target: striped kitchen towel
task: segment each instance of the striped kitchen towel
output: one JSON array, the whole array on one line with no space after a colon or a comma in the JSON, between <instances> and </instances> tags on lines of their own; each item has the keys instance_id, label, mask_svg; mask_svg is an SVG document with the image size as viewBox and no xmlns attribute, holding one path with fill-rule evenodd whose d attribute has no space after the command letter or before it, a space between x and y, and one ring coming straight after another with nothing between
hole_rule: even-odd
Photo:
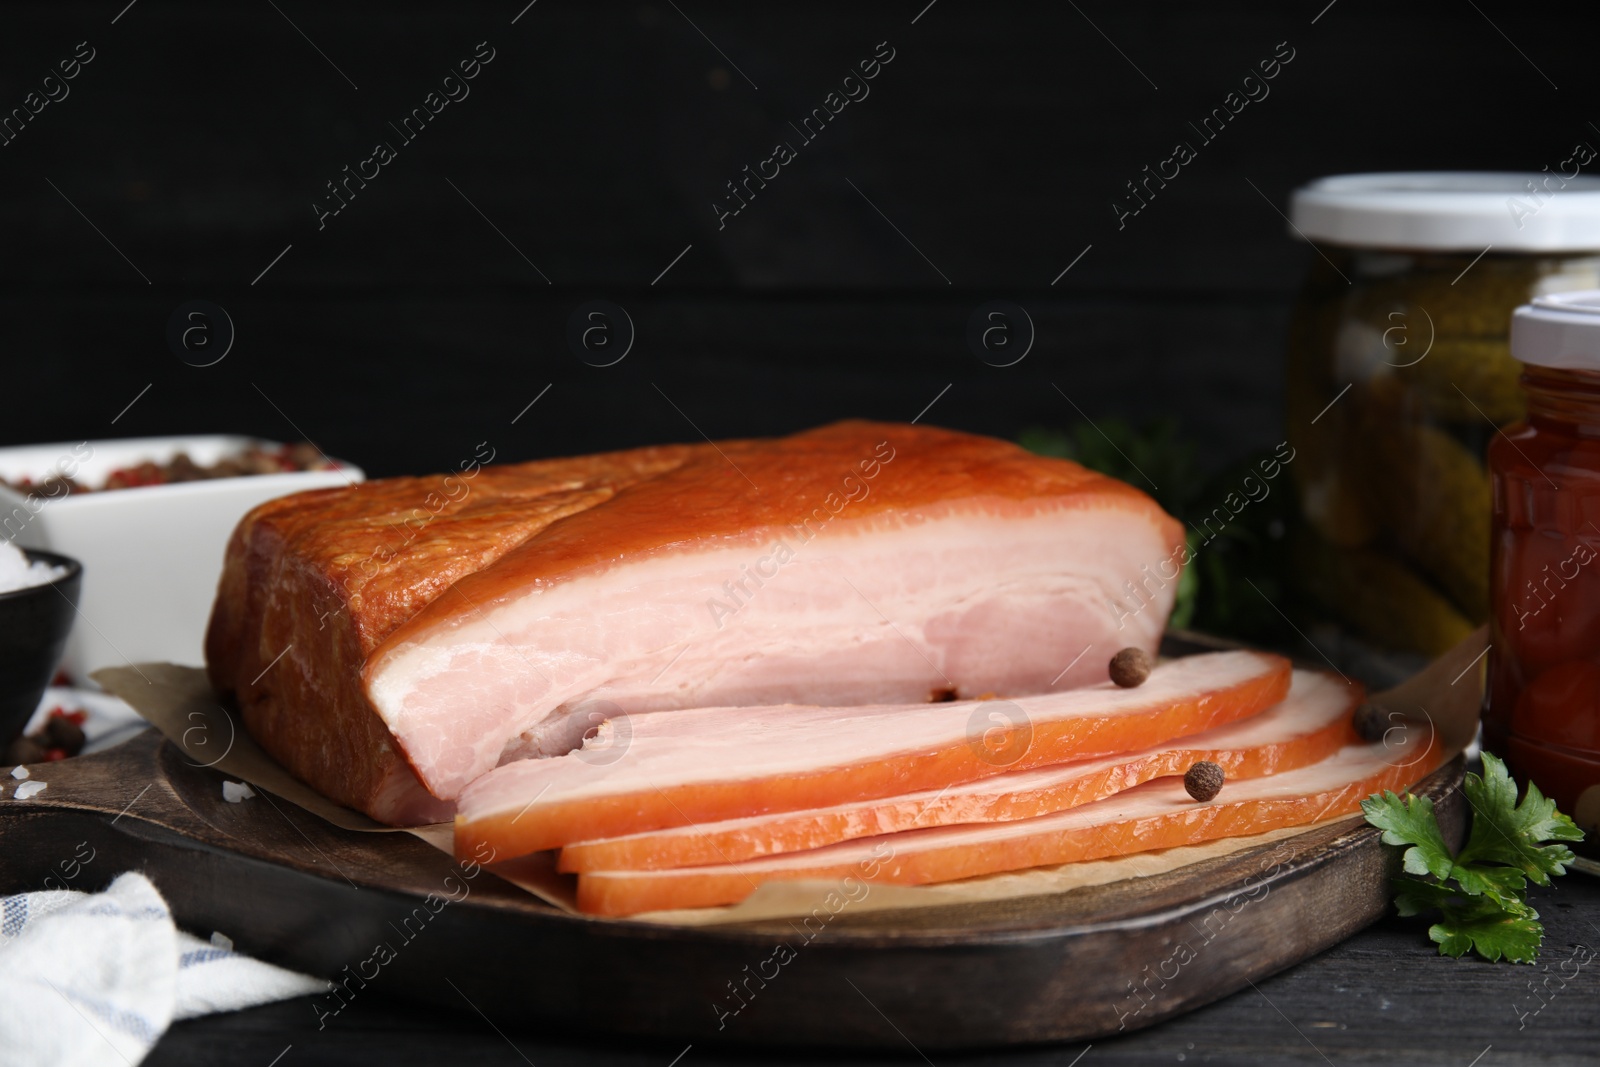
<instances>
[{"instance_id":1,"label":"striped kitchen towel","mask_svg":"<svg viewBox=\"0 0 1600 1067\"><path fill-rule=\"evenodd\" d=\"M177 929L164 900L145 876L125 872L100 894L63 890L32 892L0 899L0 1065L84 1067L139 1063L172 1021L320 992L327 983L234 953L226 939L214 935L211 944Z\"/></svg>"}]
</instances>

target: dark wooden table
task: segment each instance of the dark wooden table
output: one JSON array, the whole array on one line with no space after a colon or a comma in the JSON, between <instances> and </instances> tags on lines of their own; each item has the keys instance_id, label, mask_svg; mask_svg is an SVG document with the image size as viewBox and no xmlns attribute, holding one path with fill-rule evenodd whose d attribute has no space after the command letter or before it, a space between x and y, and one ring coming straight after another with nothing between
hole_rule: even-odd
<instances>
[{"instance_id":1,"label":"dark wooden table","mask_svg":"<svg viewBox=\"0 0 1600 1067\"><path fill-rule=\"evenodd\" d=\"M1547 929L1539 965L1517 966L1439 957L1419 922L1388 918L1324 954L1220 1002L1150 1030L1084 1044L960 1055L944 1053L930 1059L906 1046L904 1060L939 1064L1024 1064L1099 1065L1198 1062L1233 1064L1431 1064L1488 1067L1514 1063L1594 1064L1600 1054L1600 959L1578 966L1600 944L1600 880L1574 873L1533 896ZM485 1019L463 1003L462 1014L432 1018L407 1005L375 999L358 1001L320 1032L306 999L177 1024L145 1063L152 1065L231 1064L289 1067L311 1064L376 1065L536 1064L540 1067L570 1063L694 1067L765 1060L846 1065L892 1060L842 1051L787 1057L762 1049L689 1047L682 1043L621 1043L609 1037L604 1003L566 1033L526 1032L511 1018ZM1547 982L1542 1004L1532 991Z\"/></svg>"}]
</instances>

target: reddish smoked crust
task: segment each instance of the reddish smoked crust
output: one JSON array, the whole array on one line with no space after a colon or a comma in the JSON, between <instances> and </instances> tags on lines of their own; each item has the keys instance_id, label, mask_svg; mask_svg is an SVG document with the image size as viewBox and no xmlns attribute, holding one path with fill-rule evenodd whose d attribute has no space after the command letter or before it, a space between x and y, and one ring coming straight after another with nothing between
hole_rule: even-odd
<instances>
[{"instance_id":1,"label":"reddish smoked crust","mask_svg":"<svg viewBox=\"0 0 1600 1067\"><path fill-rule=\"evenodd\" d=\"M868 871L859 860L777 872L740 872L737 867L630 872L600 872L578 876L577 907L584 914L623 916L644 912L733 904L748 898L763 880L833 880L853 876L864 881L904 885L932 884L1024 869L1124 855L1255 834L1359 812L1361 800L1384 789L1402 791L1443 763L1436 738L1430 738L1428 750L1417 761L1384 770L1338 789L1288 798L1259 798L1228 804L1226 788L1215 802L1103 825L1085 833L1057 834L957 846L902 856L890 854ZM895 838L887 835L881 841L892 850Z\"/></svg>"},{"instance_id":2,"label":"reddish smoked crust","mask_svg":"<svg viewBox=\"0 0 1600 1067\"><path fill-rule=\"evenodd\" d=\"M673 834L670 838L643 836L579 842L562 848L558 869L564 872L646 870L723 864L816 848L861 837L941 825L1011 821L1058 812L1102 799L1156 778L1183 774L1197 761L1206 760L1220 765L1230 781L1261 777L1317 763L1347 745L1361 743L1347 712L1362 700L1360 688L1352 687L1345 711L1320 729L1282 742L1235 749L1178 746L1146 755L1091 776L1017 796L950 797L933 806L938 817L888 797L876 813L827 811L774 816L770 821L720 830L715 823L692 835Z\"/></svg>"},{"instance_id":3,"label":"reddish smoked crust","mask_svg":"<svg viewBox=\"0 0 1600 1067\"><path fill-rule=\"evenodd\" d=\"M454 838L457 858L471 857L483 845L508 858L582 841L773 812L792 811L899 795L1087 757L1137 751L1258 713L1286 697L1292 676L1291 663L1282 657L1262 655L1269 666L1254 678L1186 700L1164 702L1147 710L1035 724L1025 756L1009 766L995 766L964 740L936 752L901 756L811 774L726 782L688 784L664 789L530 805L519 812L507 811L469 821L458 814ZM996 747L1004 748L1015 728L1008 728Z\"/></svg>"}]
</instances>

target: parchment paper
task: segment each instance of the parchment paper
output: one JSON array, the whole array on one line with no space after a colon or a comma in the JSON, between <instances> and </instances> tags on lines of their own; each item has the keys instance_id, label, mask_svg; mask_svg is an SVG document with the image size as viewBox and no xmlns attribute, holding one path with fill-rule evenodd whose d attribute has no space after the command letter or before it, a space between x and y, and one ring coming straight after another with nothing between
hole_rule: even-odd
<instances>
[{"instance_id":1,"label":"parchment paper","mask_svg":"<svg viewBox=\"0 0 1600 1067\"><path fill-rule=\"evenodd\" d=\"M378 833L407 832L445 853L453 853L453 824L442 823L410 828L389 827L323 796L293 776L255 743L234 714L218 700L203 669L164 663L149 663L100 669L91 674L95 682L124 700L194 762L269 792L345 830ZM560 909L575 912L575 878L558 874L546 856L494 865L493 872Z\"/></svg>"},{"instance_id":2,"label":"parchment paper","mask_svg":"<svg viewBox=\"0 0 1600 1067\"><path fill-rule=\"evenodd\" d=\"M263 789L343 829L364 832L397 832L364 815L330 801L296 779L258 747L214 694L202 669L160 663L100 669L93 680L128 703L195 762ZM990 901L1048 894L1130 878L1145 877L1302 833L1316 826L1300 826L1259 834L1125 856L987 876L931 886L897 886L871 882L847 904L851 913ZM1488 629L1482 628L1407 682L1372 697L1391 711L1434 724L1449 759L1473 742L1477 730ZM839 901L840 884L826 881L767 882L741 903L724 907L657 912L634 916L633 920L671 925L704 926L811 915L826 900ZM493 872L556 907L575 914L575 876L558 874L549 853L494 865ZM404 830L446 853L452 852L452 824L444 823Z\"/></svg>"}]
</instances>

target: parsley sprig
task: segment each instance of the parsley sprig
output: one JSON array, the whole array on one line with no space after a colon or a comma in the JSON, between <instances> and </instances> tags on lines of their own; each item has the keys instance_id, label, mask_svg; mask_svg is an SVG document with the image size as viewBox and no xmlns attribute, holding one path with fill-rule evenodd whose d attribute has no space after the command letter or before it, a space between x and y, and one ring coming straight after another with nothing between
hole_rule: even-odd
<instances>
[{"instance_id":1,"label":"parsley sprig","mask_svg":"<svg viewBox=\"0 0 1600 1067\"><path fill-rule=\"evenodd\" d=\"M1527 880L1546 887L1552 875L1561 875L1575 856L1562 842L1583 840L1583 832L1530 782L1519 804L1516 785L1500 759L1483 753L1484 775L1467 774L1462 788L1474 814L1468 841L1459 854L1452 856L1435 816L1431 799L1408 794L1404 799L1387 790L1362 802L1367 821L1382 830L1384 843L1405 848L1402 873L1394 881L1396 907L1402 917L1437 911L1441 918L1428 932L1442 954L1458 957L1473 949L1489 961L1535 962L1544 935L1538 914L1526 901Z\"/></svg>"}]
</instances>

